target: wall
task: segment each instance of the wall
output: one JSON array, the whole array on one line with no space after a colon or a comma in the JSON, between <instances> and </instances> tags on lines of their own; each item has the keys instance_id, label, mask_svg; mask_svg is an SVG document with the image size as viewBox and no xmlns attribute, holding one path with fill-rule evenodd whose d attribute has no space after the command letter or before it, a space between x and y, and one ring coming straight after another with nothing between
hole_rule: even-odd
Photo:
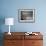
<instances>
[{"instance_id":1,"label":"wall","mask_svg":"<svg viewBox=\"0 0 46 46\"><path fill-rule=\"evenodd\" d=\"M16 32L20 31L21 32L27 32L27 31L31 32L32 30L32 32L37 31L44 32L43 35L46 31L46 0L0 0L0 5L1 3L0 8L0 16L1 18L5 17L3 18L9 17L13 17L15 19L15 23L14 26L11 27L11 31L14 32L15 31ZM18 20L18 9L35 9L35 23L19 23ZM7 31L8 33L8 26L7 26L4 24L3 23L0 27L0 31L2 32L6 32Z\"/></svg>"}]
</instances>

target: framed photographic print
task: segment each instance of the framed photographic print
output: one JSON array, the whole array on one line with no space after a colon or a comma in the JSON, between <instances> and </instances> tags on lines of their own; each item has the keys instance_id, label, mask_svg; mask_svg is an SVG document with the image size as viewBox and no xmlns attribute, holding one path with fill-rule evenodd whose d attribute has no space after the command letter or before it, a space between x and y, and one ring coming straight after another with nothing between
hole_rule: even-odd
<instances>
[{"instance_id":1,"label":"framed photographic print","mask_svg":"<svg viewBox=\"0 0 46 46\"><path fill-rule=\"evenodd\" d=\"M33 22L31 23L35 22L35 9L19 9L18 12L18 16L19 14L18 19L19 17L19 22Z\"/></svg>"}]
</instances>

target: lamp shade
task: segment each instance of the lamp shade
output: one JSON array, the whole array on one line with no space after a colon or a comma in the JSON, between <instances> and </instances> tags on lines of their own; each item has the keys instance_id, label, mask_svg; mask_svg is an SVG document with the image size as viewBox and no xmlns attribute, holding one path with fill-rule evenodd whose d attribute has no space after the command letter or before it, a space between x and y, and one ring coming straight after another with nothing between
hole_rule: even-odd
<instances>
[{"instance_id":1,"label":"lamp shade","mask_svg":"<svg viewBox=\"0 0 46 46\"><path fill-rule=\"evenodd\" d=\"M5 25L14 25L14 18L5 18Z\"/></svg>"}]
</instances>

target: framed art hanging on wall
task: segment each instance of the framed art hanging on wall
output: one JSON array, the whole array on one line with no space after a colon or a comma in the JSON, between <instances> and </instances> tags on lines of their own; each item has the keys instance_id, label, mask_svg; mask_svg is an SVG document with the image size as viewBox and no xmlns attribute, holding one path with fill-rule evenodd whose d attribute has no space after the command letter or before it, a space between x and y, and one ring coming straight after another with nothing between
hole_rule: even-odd
<instances>
[{"instance_id":1,"label":"framed art hanging on wall","mask_svg":"<svg viewBox=\"0 0 46 46\"><path fill-rule=\"evenodd\" d=\"M18 16L19 20L18 18L19 22L23 22L28 23L26 22L34 23L35 21L35 9L19 9L18 12Z\"/></svg>"}]
</instances>

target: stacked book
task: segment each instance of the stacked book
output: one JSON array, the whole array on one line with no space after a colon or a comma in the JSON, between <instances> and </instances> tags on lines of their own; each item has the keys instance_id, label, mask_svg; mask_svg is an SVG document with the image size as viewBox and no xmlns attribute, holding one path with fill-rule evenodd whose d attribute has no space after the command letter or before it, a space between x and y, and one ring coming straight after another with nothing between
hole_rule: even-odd
<instances>
[{"instance_id":1,"label":"stacked book","mask_svg":"<svg viewBox=\"0 0 46 46\"><path fill-rule=\"evenodd\" d=\"M25 35L39 35L37 33L27 32L26 31Z\"/></svg>"}]
</instances>

